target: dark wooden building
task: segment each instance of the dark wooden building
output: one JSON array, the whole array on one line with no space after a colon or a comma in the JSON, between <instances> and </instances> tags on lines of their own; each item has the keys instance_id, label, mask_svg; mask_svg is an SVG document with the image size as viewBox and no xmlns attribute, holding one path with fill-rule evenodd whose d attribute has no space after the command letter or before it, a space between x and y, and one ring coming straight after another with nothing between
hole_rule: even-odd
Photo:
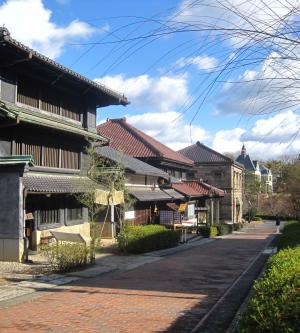
<instances>
[{"instance_id":1,"label":"dark wooden building","mask_svg":"<svg viewBox=\"0 0 300 333\"><path fill-rule=\"evenodd\" d=\"M25 230L30 240L30 246L35 250L41 239L49 237L49 230L56 228L65 231L81 233L85 237L89 238L89 226L87 222L87 209L81 206L74 198L73 194L82 192L93 186L87 177L87 156L84 150L92 140L105 142L108 140L96 132L96 109L110 105L126 105L127 101L125 97L78 74L14 40L7 29L0 28L0 72L1 76L0 89L0 249L0 260L21 260L23 255Z\"/></svg>"}]
</instances>

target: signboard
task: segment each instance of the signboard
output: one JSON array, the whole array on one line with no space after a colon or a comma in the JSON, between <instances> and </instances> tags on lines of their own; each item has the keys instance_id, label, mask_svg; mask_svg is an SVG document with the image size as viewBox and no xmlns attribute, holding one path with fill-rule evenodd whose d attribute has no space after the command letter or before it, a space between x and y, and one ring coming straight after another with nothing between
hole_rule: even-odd
<instances>
[{"instance_id":1,"label":"signboard","mask_svg":"<svg viewBox=\"0 0 300 333\"><path fill-rule=\"evenodd\" d=\"M127 220L134 219L135 217L135 211L128 211L124 213L124 217L126 221Z\"/></svg>"},{"instance_id":2,"label":"signboard","mask_svg":"<svg viewBox=\"0 0 300 333\"><path fill-rule=\"evenodd\" d=\"M29 213L25 214L25 220L33 220L34 218L33 213Z\"/></svg>"},{"instance_id":3,"label":"signboard","mask_svg":"<svg viewBox=\"0 0 300 333\"><path fill-rule=\"evenodd\" d=\"M193 227L197 226L197 220L196 218L192 218L187 220L182 220L182 225L186 227Z\"/></svg>"},{"instance_id":4,"label":"signboard","mask_svg":"<svg viewBox=\"0 0 300 333\"><path fill-rule=\"evenodd\" d=\"M195 211L208 211L208 208L206 207L197 207L196 206Z\"/></svg>"},{"instance_id":5,"label":"signboard","mask_svg":"<svg viewBox=\"0 0 300 333\"><path fill-rule=\"evenodd\" d=\"M64 232L50 231L51 233L57 241L78 242L76 243L86 243L85 239L80 235L82 234L76 233L68 233Z\"/></svg>"},{"instance_id":6,"label":"signboard","mask_svg":"<svg viewBox=\"0 0 300 333\"><path fill-rule=\"evenodd\" d=\"M182 213L185 212L185 211L187 207L187 203L181 203L178 209L178 211Z\"/></svg>"}]
</instances>

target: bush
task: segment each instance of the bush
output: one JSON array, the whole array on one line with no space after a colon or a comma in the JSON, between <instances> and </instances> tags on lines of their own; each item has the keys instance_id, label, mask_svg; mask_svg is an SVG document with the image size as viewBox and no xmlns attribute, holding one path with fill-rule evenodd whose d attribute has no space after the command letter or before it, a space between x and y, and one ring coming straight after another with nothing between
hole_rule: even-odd
<instances>
[{"instance_id":1,"label":"bush","mask_svg":"<svg viewBox=\"0 0 300 333\"><path fill-rule=\"evenodd\" d=\"M252 218L252 221L262 221L262 218L258 216L256 216Z\"/></svg>"},{"instance_id":2,"label":"bush","mask_svg":"<svg viewBox=\"0 0 300 333\"><path fill-rule=\"evenodd\" d=\"M300 223L297 221L291 221L287 223L283 229L282 234L279 239L278 244L278 248L281 249L289 247L294 247L300 245Z\"/></svg>"},{"instance_id":3,"label":"bush","mask_svg":"<svg viewBox=\"0 0 300 333\"><path fill-rule=\"evenodd\" d=\"M233 230L233 225L229 224L220 224L216 226L217 228L218 234L219 236L228 234L232 232Z\"/></svg>"},{"instance_id":4,"label":"bush","mask_svg":"<svg viewBox=\"0 0 300 333\"><path fill-rule=\"evenodd\" d=\"M216 226L201 226L199 229L200 234L204 237L207 238L217 236L218 232L218 230Z\"/></svg>"},{"instance_id":5,"label":"bush","mask_svg":"<svg viewBox=\"0 0 300 333\"><path fill-rule=\"evenodd\" d=\"M242 223L234 223L233 225L233 229L234 231L238 231L238 230L242 229L243 225Z\"/></svg>"},{"instance_id":6,"label":"bush","mask_svg":"<svg viewBox=\"0 0 300 333\"><path fill-rule=\"evenodd\" d=\"M300 314L300 295L299 291L300 285L300 246L293 249L289 248L280 251L269 260L267 270L261 280L255 282L254 287L254 295L251 299L246 310L239 323L239 332L244 333L252 332L263 333L299 332Z\"/></svg>"},{"instance_id":7,"label":"bush","mask_svg":"<svg viewBox=\"0 0 300 333\"><path fill-rule=\"evenodd\" d=\"M87 264L90 262L90 253L89 249L85 244L79 243L58 242L58 243L51 245L43 247L41 249L42 254L47 258L53 270L59 272L66 272Z\"/></svg>"},{"instance_id":8,"label":"bush","mask_svg":"<svg viewBox=\"0 0 300 333\"><path fill-rule=\"evenodd\" d=\"M169 230L164 226L158 225L141 225L137 226L133 225L126 225L121 231L118 237L118 244L119 248L122 252L133 253L142 253L171 247L176 246L179 242L181 234L180 230L175 231Z\"/></svg>"},{"instance_id":9,"label":"bush","mask_svg":"<svg viewBox=\"0 0 300 333\"><path fill-rule=\"evenodd\" d=\"M253 207L251 207L247 213L244 215L246 216L244 216L247 221L250 221L248 220L252 221L253 219L257 214L257 208Z\"/></svg>"}]
</instances>

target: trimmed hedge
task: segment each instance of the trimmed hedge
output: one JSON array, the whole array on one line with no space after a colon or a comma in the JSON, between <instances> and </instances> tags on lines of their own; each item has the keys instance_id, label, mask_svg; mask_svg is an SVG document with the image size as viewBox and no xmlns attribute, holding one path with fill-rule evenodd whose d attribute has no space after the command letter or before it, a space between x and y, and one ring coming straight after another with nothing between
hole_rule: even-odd
<instances>
[{"instance_id":1,"label":"trimmed hedge","mask_svg":"<svg viewBox=\"0 0 300 333\"><path fill-rule=\"evenodd\" d=\"M255 282L254 287L254 295L251 299L246 310L239 323L239 333L250 333L254 332L259 333L278 333L299 332L300 314L300 246L293 248L288 248L280 251L275 255L269 259L267 271L264 274L262 279Z\"/></svg>"},{"instance_id":2,"label":"trimmed hedge","mask_svg":"<svg viewBox=\"0 0 300 333\"><path fill-rule=\"evenodd\" d=\"M289 247L294 247L300 245L300 222L296 221L290 221L285 225L283 229L283 233L280 237L278 243L278 249L281 249Z\"/></svg>"},{"instance_id":3,"label":"trimmed hedge","mask_svg":"<svg viewBox=\"0 0 300 333\"><path fill-rule=\"evenodd\" d=\"M232 233L233 229L233 225L229 224L220 224L215 227L217 227L218 235L219 236L228 234Z\"/></svg>"},{"instance_id":4,"label":"trimmed hedge","mask_svg":"<svg viewBox=\"0 0 300 333\"><path fill-rule=\"evenodd\" d=\"M204 237L206 238L213 237L218 235L218 230L216 226L201 226L199 229L199 233Z\"/></svg>"},{"instance_id":5,"label":"trimmed hedge","mask_svg":"<svg viewBox=\"0 0 300 333\"><path fill-rule=\"evenodd\" d=\"M180 230L176 231L170 230L164 226L160 225L126 225L121 231L118 237L118 244L119 248L122 252L131 253L141 253L153 251L172 247L176 246L179 242L181 234Z\"/></svg>"}]
</instances>

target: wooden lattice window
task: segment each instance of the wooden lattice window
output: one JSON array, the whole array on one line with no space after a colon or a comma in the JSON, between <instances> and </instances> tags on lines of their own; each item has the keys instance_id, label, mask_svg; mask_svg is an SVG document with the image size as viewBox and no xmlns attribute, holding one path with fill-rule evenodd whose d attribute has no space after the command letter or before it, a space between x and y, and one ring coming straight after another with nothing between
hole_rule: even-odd
<instances>
[{"instance_id":1,"label":"wooden lattice window","mask_svg":"<svg viewBox=\"0 0 300 333\"><path fill-rule=\"evenodd\" d=\"M60 215L61 199L57 197L49 197L51 198L46 198L42 200L40 200L39 204L40 208L39 215L39 224L42 225L50 225L60 223Z\"/></svg>"},{"instance_id":2,"label":"wooden lattice window","mask_svg":"<svg viewBox=\"0 0 300 333\"><path fill-rule=\"evenodd\" d=\"M80 121L80 107L78 103L75 103L77 102L71 99L73 98L67 97L63 97L61 101L61 115L68 118L75 120Z\"/></svg>"},{"instance_id":3,"label":"wooden lattice window","mask_svg":"<svg viewBox=\"0 0 300 333\"><path fill-rule=\"evenodd\" d=\"M77 151L66 149L61 149L61 168L72 169L80 169L79 163L80 161L80 153Z\"/></svg>"},{"instance_id":4,"label":"wooden lattice window","mask_svg":"<svg viewBox=\"0 0 300 333\"><path fill-rule=\"evenodd\" d=\"M51 88L47 89L45 87L42 91L41 98L41 109L45 111L59 115L60 113L60 98L58 94L50 89Z\"/></svg>"},{"instance_id":5,"label":"wooden lattice window","mask_svg":"<svg viewBox=\"0 0 300 333\"><path fill-rule=\"evenodd\" d=\"M59 166L59 148L51 147L43 147L43 166L48 167L53 167L58 168Z\"/></svg>"},{"instance_id":6,"label":"wooden lattice window","mask_svg":"<svg viewBox=\"0 0 300 333\"><path fill-rule=\"evenodd\" d=\"M82 206L75 198L70 197L67 201L67 221L74 221L81 220L83 219Z\"/></svg>"},{"instance_id":7,"label":"wooden lattice window","mask_svg":"<svg viewBox=\"0 0 300 333\"><path fill-rule=\"evenodd\" d=\"M17 100L17 102L37 108L39 107L39 91L38 87L36 83L30 79L24 76L20 76L18 79Z\"/></svg>"}]
</instances>

